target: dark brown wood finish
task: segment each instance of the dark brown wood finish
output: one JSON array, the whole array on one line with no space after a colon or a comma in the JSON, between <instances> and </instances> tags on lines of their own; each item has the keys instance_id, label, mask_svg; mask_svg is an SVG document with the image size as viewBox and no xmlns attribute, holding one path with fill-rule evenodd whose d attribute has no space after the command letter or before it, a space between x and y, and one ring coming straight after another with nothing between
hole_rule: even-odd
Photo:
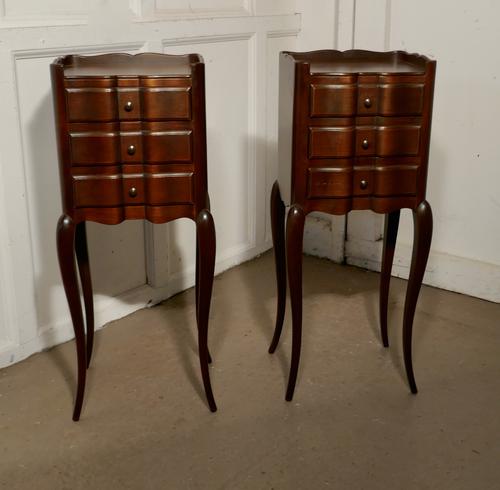
<instances>
[{"instance_id":1,"label":"dark brown wood finish","mask_svg":"<svg viewBox=\"0 0 500 490\"><path fill-rule=\"evenodd\" d=\"M210 383L208 364L211 360L207 345L209 312L215 260L215 229L210 210L207 187L205 100L205 73L202 57L194 54L178 56L148 53L138 55L114 54L95 56L66 56L55 60L51 67L58 147L63 211L57 230L58 253L61 272L75 331L78 365L78 381L73 420L79 420L85 388L86 369L90 363L93 345L94 323L92 289L85 226L86 220L114 225L128 219L146 219L154 223L164 223L184 216L196 222L197 236L196 282L196 312L198 328L201 372L209 407L214 412L216 407ZM76 263L80 274L85 310L87 340L85 346L85 331L76 270Z\"/></svg>"},{"instance_id":2,"label":"dark brown wood finish","mask_svg":"<svg viewBox=\"0 0 500 490\"><path fill-rule=\"evenodd\" d=\"M389 347L387 321L389 292L392 267L397 238L400 216L400 209L385 215L384 236L380 281L379 308L381 336L384 347Z\"/></svg>"},{"instance_id":3,"label":"dark brown wood finish","mask_svg":"<svg viewBox=\"0 0 500 490\"><path fill-rule=\"evenodd\" d=\"M299 364L302 322L302 295L301 291L302 243L304 219L309 212L320 211L332 214L345 214L352 210L370 209L386 215L380 296L380 325L383 344L388 347L387 312L390 279L401 208L408 208L414 211L415 241L404 316L403 339L405 365L411 392L417 392L412 366L411 347L413 318L429 250L432 233L432 215L429 204L425 199L435 71L436 63L424 56L397 51L384 53L356 50L344 52L325 50L305 53L282 52L280 59L279 178L273 188L271 199L271 214L278 286L278 305L275 331L269 352L273 353L278 344L283 322L285 295L284 248L286 252L292 311L293 344L291 365L286 400L292 400ZM290 206L285 244L282 235L285 206Z\"/></svg>"},{"instance_id":4,"label":"dark brown wood finish","mask_svg":"<svg viewBox=\"0 0 500 490\"><path fill-rule=\"evenodd\" d=\"M273 244L274 250L276 271L277 283L277 311L274 335L269 348L269 353L273 353L278 345L282 329L284 319L286 302L286 270L285 237L284 233L285 223L285 206L281 198L278 183L275 182L272 189L270 206L271 210L271 217Z\"/></svg>"}]
</instances>

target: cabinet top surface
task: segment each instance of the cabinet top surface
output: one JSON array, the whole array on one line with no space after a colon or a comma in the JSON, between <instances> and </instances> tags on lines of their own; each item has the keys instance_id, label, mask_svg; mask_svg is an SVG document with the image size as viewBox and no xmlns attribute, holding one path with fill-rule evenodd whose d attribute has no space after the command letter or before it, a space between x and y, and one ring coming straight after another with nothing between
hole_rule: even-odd
<instances>
[{"instance_id":1,"label":"cabinet top surface","mask_svg":"<svg viewBox=\"0 0 500 490\"><path fill-rule=\"evenodd\" d=\"M291 57L296 62L309 64L310 68L310 73L316 75L322 74L327 75L333 75L359 73L418 74L425 73L427 64L431 62L429 58L416 54L409 54L403 51L383 52L378 52L359 50L342 51L330 50L321 50L301 53L297 52L283 52L282 55Z\"/></svg>"},{"instance_id":2,"label":"cabinet top surface","mask_svg":"<svg viewBox=\"0 0 500 490\"><path fill-rule=\"evenodd\" d=\"M155 53L143 53L132 55L122 53L91 56L84 56L70 55L57 59L54 63L62 66L65 78L90 77L135 77L139 76L154 77L191 77L192 64L202 62L201 56L195 54L183 55L171 55Z\"/></svg>"}]
</instances>

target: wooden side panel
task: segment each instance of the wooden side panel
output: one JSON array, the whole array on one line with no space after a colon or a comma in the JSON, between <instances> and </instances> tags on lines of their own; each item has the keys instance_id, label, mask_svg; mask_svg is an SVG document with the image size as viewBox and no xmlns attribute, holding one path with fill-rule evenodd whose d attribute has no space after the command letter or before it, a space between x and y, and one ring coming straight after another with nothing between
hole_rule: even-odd
<instances>
[{"instance_id":1,"label":"wooden side panel","mask_svg":"<svg viewBox=\"0 0 500 490\"><path fill-rule=\"evenodd\" d=\"M75 202L76 207L98 207L107 206L105 207L120 206L122 203L122 181L120 175L110 175L108 176L81 176L73 177L73 183Z\"/></svg>"},{"instance_id":2,"label":"wooden side panel","mask_svg":"<svg viewBox=\"0 0 500 490\"><path fill-rule=\"evenodd\" d=\"M424 83L396 83L394 84L385 84L380 86L380 91L379 114L387 116L398 115L417 115L421 114L423 110L424 92Z\"/></svg>"},{"instance_id":3,"label":"wooden side panel","mask_svg":"<svg viewBox=\"0 0 500 490\"><path fill-rule=\"evenodd\" d=\"M396 165L398 166L376 167L373 172L374 176L373 195L378 196L393 196L414 195L417 191L417 166L412 166Z\"/></svg>"},{"instance_id":4,"label":"wooden side panel","mask_svg":"<svg viewBox=\"0 0 500 490\"><path fill-rule=\"evenodd\" d=\"M120 139L118 133L92 132L71 132L69 135L70 156L72 165L113 165L120 162Z\"/></svg>"},{"instance_id":5,"label":"wooden side panel","mask_svg":"<svg viewBox=\"0 0 500 490\"><path fill-rule=\"evenodd\" d=\"M307 179L308 183L307 188L307 196L309 199L322 198L333 198L350 197L352 190L352 168L323 168L308 168Z\"/></svg>"},{"instance_id":6,"label":"wooden side panel","mask_svg":"<svg viewBox=\"0 0 500 490\"><path fill-rule=\"evenodd\" d=\"M354 155L354 143L355 127L309 127L309 158L344 158Z\"/></svg>"},{"instance_id":7,"label":"wooden side panel","mask_svg":"<svg viewBox=\"0 0 500 490\"><path fill-rule=\"evenodd\" d=\"M356 113L357 95L357 87L353 84L335 84L335 79L333 79L331 84L311 84L310 89L310 113L311 117L324 117L349 116Z\"/></svg>"},{"instance_id":8,"label":"wooden side panel","mask_svg":"<svg viewBox=\"0 0 500 490\"><path fill-rule=\"evenodd\" d=\"M166 130L164 131L145 131L143 134L143 149L144 163L150 163L189 162L192 160L192 130Z\"/></svg>"},{"instance_id":9,"label":"wooden side panel","mask_svg":"<svg viewBox=\"0 0 500 490\"><path fill-rule=\"evenodd\" d=\"M415 156L419 154L420 136L420 126L416 125L408 125L406 126L385 126L377 128L377 155L383 157L400 155Z\"/></svg>"},{"instance_id":10,"label":"wooden side panel","mask_svg":"<svg viewBox=\"0 0 500 490\"><path fill-rule=\"evenodd\" d=\"M191 119L191 87L157 87L153 88L143 89L142 94L142 109L143 119L148 120L160 120L164 119L171 120L187 120Z\"/></svg>"},{"instance_id":11,"label":"wooden side panel","mask_svg":"<svg viewBox=\"0 0 500 490\"><path fill-rule=\"evenodd\" d=\"M193 203L193 172L180 172L178 173L150 173L146 174L145 183L147 205L189 204Z\"/></svg>"},{"instance_id":12,"label":"wooden side panel","mask_svg":"<svg viewBox=\"0 0 500 490\"><path fill-rule=\"evenodd\" d=\"M117 119L118 115L116 93L114 88L65 88L66 97L68 120L70 122L105 121L111 121Z\"/></svg>"}]
</instances>

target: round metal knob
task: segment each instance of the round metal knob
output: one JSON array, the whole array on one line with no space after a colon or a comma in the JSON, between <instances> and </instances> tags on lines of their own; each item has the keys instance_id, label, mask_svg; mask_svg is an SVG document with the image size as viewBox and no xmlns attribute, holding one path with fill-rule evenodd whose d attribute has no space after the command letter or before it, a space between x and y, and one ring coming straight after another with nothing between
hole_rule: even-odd
<instances>
[{"instance_id":1,"label":"round metal knob","mask_svg":"<svg viewBox=\"0 0 500 490\"><path fill-rule=\"evenodd\" d=\"M368 149L369 147L369 141L366 139L365 138L362 142L362 148L364 149Z\"/></svg>"},{"instance_id":2,"label":"round metal knob","mask_svg":"<svg viewBox=\"0 0 500 490\"><path fill-rule=\"evenodd\" d=\"M125 111L129 112L132 111L134 106L133 105L132 101L127 101L124 107Z\"/></svg>"},{"instance_id":3,"label":"round metal knob","mask_svg":"<svg viewBox=\"0 0 500 490\"><path fill-rule=\"evenodd\" d=\"M367 189L368 185L368 182L365 180L361 180L360 183L360 188L363 190Z\"/></svg>"},{"instance_id":4,"label":"round metal knob","mask_svg":"<svg viewBox=\"0 0 500 490\"><path fill-rule=\"evenodd\" d=\"M136 153L136 149L135 145L131 144L133 145L128 146L127 151L128 154L130 155L134 155Z\"/></svg>"},{"instance_id":5,"label":"round metal knob","mask_svg":"<svg viewBox=\"0 0 500 490\"><path fill-rule=\"evenodd\" d=\"M138 192L137 193L137 189L135 187L131 187L129 190L129 196L132 197L136 197Z\"/></svg>"},{"instance_id":6,"label":"round metal knob","mask_svg":"<svg viewBox=\"0 0 500 490\"><path fill-rule=\"evenodd\" d=\"M364 99L364 105L366 108L370 108L372 106L372 102L370 98L368 97Z\"/></svg>"}]
</instances>

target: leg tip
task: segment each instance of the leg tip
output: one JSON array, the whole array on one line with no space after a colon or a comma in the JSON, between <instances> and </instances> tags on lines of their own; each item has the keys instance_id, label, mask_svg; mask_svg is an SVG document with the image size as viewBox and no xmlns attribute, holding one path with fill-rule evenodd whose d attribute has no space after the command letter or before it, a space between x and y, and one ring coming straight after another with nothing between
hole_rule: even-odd
<instances>
[{"instance_id":1,"label":"leg tip","mask_svg":"<svg viewBox=\"0 0 500 490\"><path fill-rule=\"evenodd\" d=\"M383 346L384 348L388 348L389 347L389 343L388 340L383 340Z\"/></svg>"},{"instance_id":2,"label":"leg tip","mask_svg":"<svg viewBox=\"0 0 500 490\"><path fill-rule=\"evenodd\" d=\"M211 412L213 413L217 412L217 407L214 403L213 405L209 405L211 406L209 407Z\"/></svg>"},{"instance_id":3,"label":"leg tip","mask_svg":"<svg viewBox=\"0 0 500 490\"><path fill-rule=\"evenodd\" d=\"M268 350L269 355L270 354L273 354L275 352L276 348L276 346L272 345L271 345Z\"/></svg>"}]
</instances>

